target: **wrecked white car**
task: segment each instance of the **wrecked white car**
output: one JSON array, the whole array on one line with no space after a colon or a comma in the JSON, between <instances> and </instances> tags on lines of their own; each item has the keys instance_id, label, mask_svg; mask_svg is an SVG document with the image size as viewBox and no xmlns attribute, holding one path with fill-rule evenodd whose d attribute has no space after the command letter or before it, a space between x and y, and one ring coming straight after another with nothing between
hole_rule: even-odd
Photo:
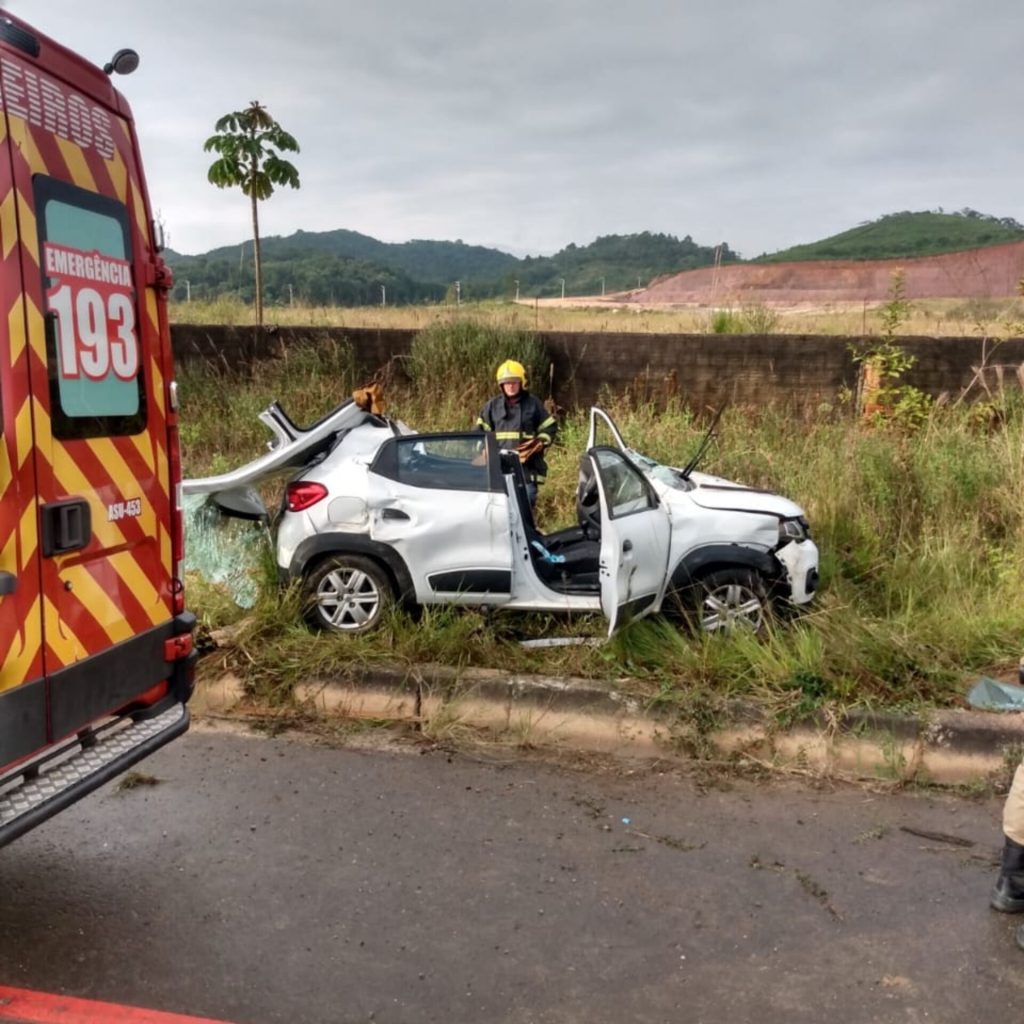
<instances>
[{"instance_id":1,"label":"wrecked white car","mask_svg":"<svg viewBox=\"0 0 1024 1024\"><path fill-rule=\"evenodd\" d=\"M291 474L275 526L277 563L283 580L300 580L309 622L347 635L373 630L392 603L417 606L441 604L549 612L603 613L610 634L630 619L662 611L680 613L708 632L742 624L761 630L772 611L808 605L817 589L819 557L802 509L788 499L695 471L713 433L683 470L662 465L627 446L607 412L592 408L587 450L582 454L576 498L578 525L546 534L537 529L529 504L522 469L516 453L500 451L491 432L420 433L349 401L307 430L294 425L275 402L260 418L276 435L267 454L231 474L184 483L185 493L209 493L224 512L256 518L266 514L250 484L277 473Z\"/></svg>"}]
</instances>

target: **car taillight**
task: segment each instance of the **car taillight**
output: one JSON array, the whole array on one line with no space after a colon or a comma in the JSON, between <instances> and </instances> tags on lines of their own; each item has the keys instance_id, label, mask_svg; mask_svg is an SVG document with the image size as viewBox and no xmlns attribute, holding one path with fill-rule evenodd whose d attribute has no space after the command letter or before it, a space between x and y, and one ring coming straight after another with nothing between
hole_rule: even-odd
<instances>
[{"instance_id":1,"label":"car taillight","mask_svg":"<svg viewBox=\"0 0 1024 1024\"><path fill-rule=\"evenodd\" d=\"M289 511L299 512L309 508L327 496L328 492L327 488L320 483L307 481L296 481L288 484L286 491L286 504Z\"/></svg>"}]
</instances>

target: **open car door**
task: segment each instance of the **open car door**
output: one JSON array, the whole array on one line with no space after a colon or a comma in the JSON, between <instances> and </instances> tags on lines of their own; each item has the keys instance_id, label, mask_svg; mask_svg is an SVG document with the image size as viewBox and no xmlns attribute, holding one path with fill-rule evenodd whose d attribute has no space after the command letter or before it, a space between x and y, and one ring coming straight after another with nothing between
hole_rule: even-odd
<instances>
[{"instance_id":1,"label":"open car door","mask_svg":"<svg viewBox=\"0 0 1024 1024\"><path fill-rule=\"evenodd\" d=\"M609 622L609 636L630 620L646 615L660 608L666 585L671 529L667 513L647 480L622 452L609 447L599 446L588 451L587 455L595 474L599 493L601 520L600 564L601 607Z\"/></svg>"}]
</instances>

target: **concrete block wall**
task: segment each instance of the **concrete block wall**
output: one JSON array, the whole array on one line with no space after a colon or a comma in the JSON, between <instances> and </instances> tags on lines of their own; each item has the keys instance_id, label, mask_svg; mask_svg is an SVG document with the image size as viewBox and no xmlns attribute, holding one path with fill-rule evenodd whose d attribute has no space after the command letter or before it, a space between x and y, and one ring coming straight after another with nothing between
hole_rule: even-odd
<instances>
[{"instance_id":1,"label":"concrete block wall","mask_svg":"<svg viewBox=\"0 0 1024 1024\"><path fill-rule=\"evenodd\" d=\"M566 409L594 403L605 389L614 394L629 394L639 401L677 395L694 410L717 406L725 402L735 405L779 404L807 412L834 401L842 387L855 388L859 369L851 350L861 338L790 335L687 335L537 332L546 343L552 362L553 398ZM173 325L172 340L177 360L203 359L213 366L240 367L256 359L280 357L289 345L346 340L367 379L389 364L392 374L401 372L401 357L408 353L415 335L414 330L354 328L271 328L259 333L252 327ZM997 345L978 338L900 338L898 344L917 360L903 380L936 397L944 393L956 396L969 387L972 397L985 398L985 388L1022 387L1019 369L1024 366L1024 339L1012 339ZM516 353L494 352L495 364ZM533 390L547 398L547 381Z\"/></svg>"}]
</instances>

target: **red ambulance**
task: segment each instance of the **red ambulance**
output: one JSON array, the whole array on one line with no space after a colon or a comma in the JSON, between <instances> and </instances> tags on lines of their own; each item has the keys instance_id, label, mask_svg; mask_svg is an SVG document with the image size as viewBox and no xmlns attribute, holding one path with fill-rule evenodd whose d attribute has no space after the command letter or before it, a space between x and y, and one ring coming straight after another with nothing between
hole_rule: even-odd
<instances>
[{"instance_id":1,"label":"red ambulance","mask_svg":"<svg viewBox=\"0 0 1024 1024\"><path fill-rule=\"evenodd\" d=\"M81 798L188 728L193 669L193 616L184 609L183 540L176 397L167 313L170 276L161 258L131 113L110 75L138 63L132 51L119 51L105 68L97 67L0 9L0 846Z\"/></svg>"}]
</instances>

